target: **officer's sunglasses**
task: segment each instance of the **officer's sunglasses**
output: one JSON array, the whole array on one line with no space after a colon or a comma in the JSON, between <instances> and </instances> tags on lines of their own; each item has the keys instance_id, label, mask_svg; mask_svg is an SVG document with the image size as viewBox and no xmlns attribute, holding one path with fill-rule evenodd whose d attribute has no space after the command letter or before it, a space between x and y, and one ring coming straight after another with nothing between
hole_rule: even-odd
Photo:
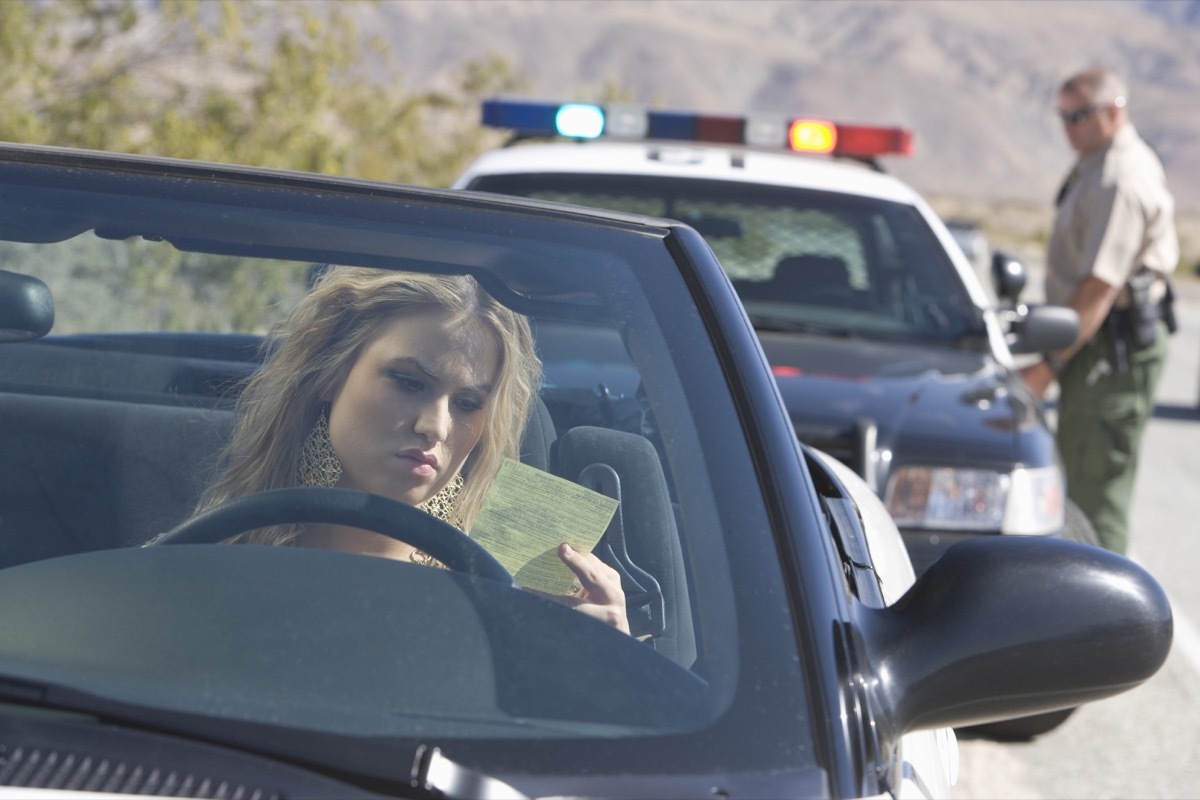
<instances>
[{"instance_id":1,"label":"officer's sunglasses","mask_svg":"<svg viewBox=\"0 0 1200 800\"><path fill-rule=\"evenodd\" d=\"M1058 113L1063 123L1067 125L1076 125L1086 120L1095 114L1101 107L1100 105L1090 105L1071 112L1059 109Z\"/></svg>"},{"instance_id":2,"label":"officer's sunglasses","mask_svg":"<svg viewBox=\"0 0 1200 800\"><path fill-rule=\"evenodd\" d=\"M1118 96L1108 103L1093 104L1071 112L1065 111L1059 108L1058 113L1063 123L1067 125L1076 125L1088 119L1098 112L1100 109L1108 107L1121 108L1125 106L1127 100L1122 96Z\"/></svg>"}]
</instances>

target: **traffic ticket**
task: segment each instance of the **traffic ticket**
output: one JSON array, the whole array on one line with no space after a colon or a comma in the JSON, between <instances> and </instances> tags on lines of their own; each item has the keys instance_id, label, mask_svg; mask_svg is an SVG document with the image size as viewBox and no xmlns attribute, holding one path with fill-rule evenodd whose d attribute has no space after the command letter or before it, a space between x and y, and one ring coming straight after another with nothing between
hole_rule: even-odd
<instances>
[{"instance_id":1,"label":"traffic ticket","mask_svg":"<svg viewBox=\"0 0 1200 800\"><path fill-rule=\"evenodd\" d=\"M558 557L557 548L565 542L580 553L591 552L602 537L619 505L618 501L569 481L512 459L503 463L469 535L485 548L511 573L518 584L529 589L557 595L571 595L578 587L576 577Z\"/></svg>"}]
</instances>

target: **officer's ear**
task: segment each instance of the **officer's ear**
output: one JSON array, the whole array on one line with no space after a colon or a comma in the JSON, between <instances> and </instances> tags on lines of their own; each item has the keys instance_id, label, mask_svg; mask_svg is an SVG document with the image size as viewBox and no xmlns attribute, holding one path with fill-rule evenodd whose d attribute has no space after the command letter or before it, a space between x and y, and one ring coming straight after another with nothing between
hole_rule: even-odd
<instances>
[{"instance_id":1,"label":"officer's ear","mask_svg":"<svg viewBox=\"0 0 1200 800\"><path fill-rule=\"evenodd\" d=\"M1120 96L1114 99L1112 103L1108 104L1101 111L1106 115L1111 123L1115 126L1123 122L1127 117L1125 109L1126 103L1126 98Z\"/></svg>"}]
</instances>

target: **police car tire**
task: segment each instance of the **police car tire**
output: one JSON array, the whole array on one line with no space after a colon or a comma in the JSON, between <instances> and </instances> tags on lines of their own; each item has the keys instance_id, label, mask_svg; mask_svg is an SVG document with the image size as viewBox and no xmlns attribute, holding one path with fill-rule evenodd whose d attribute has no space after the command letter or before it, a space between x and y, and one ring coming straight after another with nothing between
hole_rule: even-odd
<instances>
[{"instance_id":1,"label":"police car tire","mask_svg":"<svg viewBox=\"0 0 1200 800\"><path fill-rule=\"evenodd\" d=\"M1026 742L1051 731L1063 724L1075 710L1075 707L1036 715L975 726L963 729L962 733L975 735L999 741Z\"/></svg>"},{"instance_id":2,"label":"police car tire","mask_svg":"<svg viewBox=\"0 0 1200 800\"><path fill-rule=\"evenodd\" d=\"M1078 506L1072 502L1068 501L1065 510L1063 538L1068 540L1101 547L1099 538L1093 526Z\"/></svg>"}]
</instances>

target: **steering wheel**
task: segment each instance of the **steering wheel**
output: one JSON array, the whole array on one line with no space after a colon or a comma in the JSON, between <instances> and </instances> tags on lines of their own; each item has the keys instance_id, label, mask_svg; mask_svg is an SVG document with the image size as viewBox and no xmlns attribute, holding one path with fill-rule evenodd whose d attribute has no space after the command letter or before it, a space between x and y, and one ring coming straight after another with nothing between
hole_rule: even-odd
<instances>
[{"instance_id":1,"label":"steering wheel","mask_svg":"<svg viewBox=\"0 0 1200 800\"><path fill-rule=\"evenodd\" d=\"M488 551L457 528L412 506L367 492L338 488L314 487L296 487L263 491L235 498L192 517L152 540L148 545L200 543L217 543L244 531L276 525L315 523L344 525L378 533L416 547L452 569L515 586L514 578Z\"/></svg>"}]
</instances>

